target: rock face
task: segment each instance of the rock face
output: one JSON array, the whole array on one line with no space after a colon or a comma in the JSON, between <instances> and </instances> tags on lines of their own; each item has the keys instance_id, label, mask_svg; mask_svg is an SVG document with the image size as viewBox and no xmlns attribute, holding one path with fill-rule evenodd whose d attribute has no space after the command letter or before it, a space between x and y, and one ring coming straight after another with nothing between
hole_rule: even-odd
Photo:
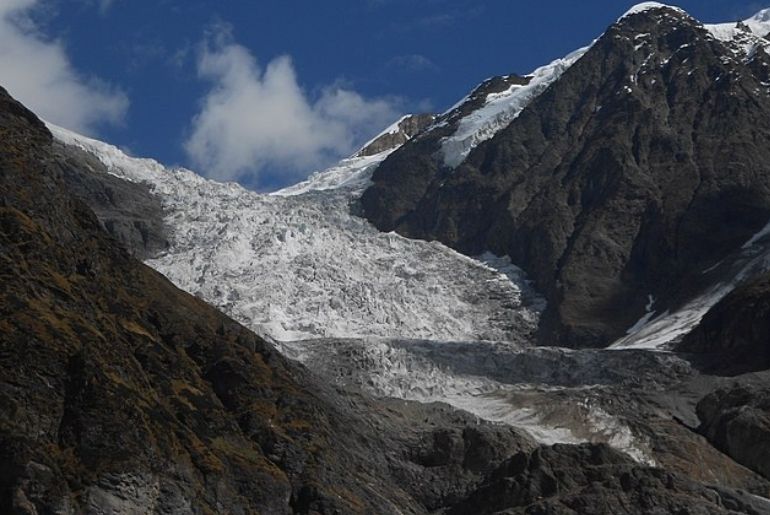
<instances>
[{"instance_id":1,"label":"rock face","mask_svg":"<svg viewBox=\"0 0 770 515\"><path fill-rule=\"evenodd\" d=\"M373 156L382 152L393 149L403 144L413 137L428 126L434 121L435 116L430 114L419 114L417 115L408 115L400 119L390 130L380 135L368 144L357 153L355 157Z\"/></svg>"},{"instance_id":2,"label":"rock face","mask_svg":"<svg viewBox=\"0 0 770 515\"><path fill-rule=\"evenodd\" d=\"M717 391L704 398L696 407L701 423L699 430L705 436L719 449L740 463L756 471L765 477L770 479L770 390L766 379L760 384L740 384Z\"/></svg>"},{"instance_id":3,"label":"rock face","mask_svg":"<svg viewBox=\"0 0 770 515\"><path fill-rule=\"evenodd\" d=\"M143 260L153 257L168 247L168 230L163 223L163 212L160 199L151 194L147 185L127 182L109 174L103 164L91 155L75 147L63 145L57 142L52 147L57 162L60 166L67 188L76 196L84 201L94 212L103 227L137 258Z\"/></svg>"},{"instance_id":4,"label":"rock face","mask_svg":"<svg viewBox=\"0 0 770 515\"><path fill-rule=\"evenodd\" d=\"M765 274L754 278L732 292L708 312L697 328L687 335L679 346L682 351L706 355L708 359L705 368L710 372L735 375L736 374L770 369L770 274Z\"/></svg>"},{"instance_id":5,"label":"rock face","mask_svg":"<svg viewBox=\"0 0 770 515\"><path fill-rule=\"evenodd\" d=\"M719 513L725 510L747 513L761 513L768 508L745 494L737 494L715 488L705 491L701 485L659 470L644 469L628 461L627 457L602 445L569 446L557 445L550 448L540 448L530 453L522 452L512 457L500 466L491 479L466 500L446 512L453 515L506 513L517 514L581 514L590 515L607 513L622 514L655 513ZM666 495L672 491L679 491L684 497Z\"/></svg>"},{"instance_id":6,"label":"rock face","mask_svg":"<svg viewBox=\"0 0 770 515\"><path fill-rule=\"evenodd\" d=\"M658 312L676 308L681 301L694 294L700 271L712 266L751 237L770 219L770 112L770 98L766 85L769 57L760 46L749 57L712 36L702 25L679 10L661 7L630 14L614 25L504 129L477 147L456 169L445 166L439 156L445 129L423 133L386 159L373 176L374 185L361 197L365 214L380 230L395 230L412 237L440 240L470 255L485 250L507 255L531 275L550 303L541 323L540 342L572 346L602 346L621 335L643 315L650 295Z\"/></svg>"}]
</instances>

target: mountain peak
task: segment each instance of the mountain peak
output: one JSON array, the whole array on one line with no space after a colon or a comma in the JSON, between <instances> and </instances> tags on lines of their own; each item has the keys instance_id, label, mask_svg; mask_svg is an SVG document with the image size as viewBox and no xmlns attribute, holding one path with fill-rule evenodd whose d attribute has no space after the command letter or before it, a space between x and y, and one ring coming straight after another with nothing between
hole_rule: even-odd
<instances>
[{"instance_id":1,"label":"mountain peak","mask_svg":"<svg viewBox=\"0 0 770 515\"><path fill-rule=\"evenodd\" d=\"M732 23L727 27L706 27L680 9L649 2L634 7L563 73L530 98L519 115L510 118L482 145L474 146L448 174L441 161L428 159L447 138L429 146L423 138L391 155L373 172L373 184L362 196L363 211L377 227L414 237L439 240L473 256L485 251L507 256L528 272L549 301L539 333L542 342L576 346L599 345L621 334L642 315L653 284L659 308L664 298L673 307L695 290L682 277L692 269L705 269L724 258L740 240L750 238L770 216L770 197L755 203L731 196L731 187L739 188L746 199L755 199L766 186L744 172L766 169L752 163L767 163L766 150L750 143L770 128L762 113L770 112L765 73L766 52L756 52L756 59L746 59L761 39ZM607 269L606 281L586 280L585 270ZM737 225L724 232L722 222L709 223L718 211ZM625 295L638 301L633 315L618 295ZM690 263L678 256L687 240ZM688 219L686 241L682 239L680 219ZM627 225L621 230L615 221L622 212ZM720 149L717 168L712 159L715 146ZM693 120L697 121L697 137L693 138ZM645 290L632 292L631 283ZM624 305L623 311L613 311L615 305ZM736 163L751 162L741 169ZM728 214L751 212L751 216Z\"/></svg>"},{"instance_id":2,"label":"mountain peak","mask_svg":"<svg viewBox=\"0 0 770 515\"><path fill-rule=\"evenodd\" d=\"M770 22L770 7L761 10L749 19L750 20L761 22Z\"/></svg>"},{"instance_id":3,"label":"mountain peak","mask_svg":"<svg viewBox=\"0 0 770 515\"><path fill-rule=\"evenodd\" d=\"M685 11L678 7L652 1L648 1L637 4L632 7L623 15L618 19L620 20L633 15L653 10L662 9L667 9L676 11L681 13L685 13Z\"/></svg>"},{"instance_id":4,"label":"mountain peak","mask_svg":"<svg viewBox=\"0 0 770 515\"><path fill-rule=\"evenodd\" d=\"M770 32L770 8L765 8L746 20L744 20L744 24L749 27L754 34L761 37L766 37Z\"/></svg>"}]
</instances>

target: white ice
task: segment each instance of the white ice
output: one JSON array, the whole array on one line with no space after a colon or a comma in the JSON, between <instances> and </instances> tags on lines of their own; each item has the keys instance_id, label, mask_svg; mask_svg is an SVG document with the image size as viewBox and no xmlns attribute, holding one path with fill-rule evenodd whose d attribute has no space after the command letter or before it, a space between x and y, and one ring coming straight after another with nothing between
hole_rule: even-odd
<instances>
[{"instance_id":1,"label":"white ice","mask_svg":"<svg viewBox=\"0 0 770 515\"><path fill-rule=\"evenodd\" d=\"M512 340L530 332L538 319L540 304L524 305L522 291L531 289L522 273L517 276L505 274L437 243L408 239L394 233L381 233L365 220L351 214L351 204L362 189L358 187L382 156L350 159L296 187L274 195L257 194L234 183L213 182L184 169L168 169L153 160L130 158L117 148L52 126L56 138L94 153L114 175L131 181L148 183L162 200L166 222L172 231L169 251L146 262L184 290L199 296L261 334L282 341L324 337L355 338L379 336L393 338L453 340L485 339Z\"/></svg>"}]
</instances>

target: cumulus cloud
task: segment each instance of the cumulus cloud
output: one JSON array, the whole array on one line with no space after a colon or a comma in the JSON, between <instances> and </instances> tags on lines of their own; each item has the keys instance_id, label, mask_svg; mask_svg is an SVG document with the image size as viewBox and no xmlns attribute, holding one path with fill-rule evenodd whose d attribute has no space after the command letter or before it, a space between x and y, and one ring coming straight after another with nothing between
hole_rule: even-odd
<instances>
[{"instance_id":1,"label":"cumulus cloud","mask_svg":"<svg viewBox=\"0 0 770 515\"><path fill-rule=\"evenodd\" d=\"M35 0L0 0L0 83L16 98L42 117L52 122L83 133L92 134L101 123L119 124L123 121L129 102L125 94L101 80L78 73L74 68L61 41L49 40L37 28L29 15L39 2Z\"/></svg>"},{"instance_id":2,"label":"cumulus cloud","mask_svg":"<svg viewBox=\"0 0 770 515\"><path fill-rule=\"evenodd\" d=\"M227 31L220 28L216 35L207 39L202 48L197 65L199 77L211 83L211 88L201 102L200 110L193 120L190 135L185 144L185 149L195 166L208 176L222 180L246 180L253 184L259 184L260 174L281 175L284 183L296 179L352 153L357 146L398 117L397 103L391 99L369 99L341 85L329 85L312 98L300 86L291 58L284 56L276 58L262 69L248 49L234 42Z\"/></svg>"}]
</instances>

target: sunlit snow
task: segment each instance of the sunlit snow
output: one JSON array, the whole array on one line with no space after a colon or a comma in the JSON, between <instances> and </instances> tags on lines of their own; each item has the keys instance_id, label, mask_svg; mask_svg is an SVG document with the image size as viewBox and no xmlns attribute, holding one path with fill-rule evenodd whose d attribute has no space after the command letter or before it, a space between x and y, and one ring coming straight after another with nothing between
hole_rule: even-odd
<instances>
[{"instance_id":1,"label":"sunlit snow","mask_svg":"<svg viewBox=\"0 0 770 515\"><path fill-rule=\"evenodd\" d=\"M585 54L589 47L585 47L575 51L563 58L555 60L549 64L539 68L527 76L530 80L526 85L511 85L507 91L489 94L484 105L460 120L454 133L441 141L444 164L453 168L460 164L474 148L484 141L490 139L498 132L510 124L532 100L541 94L571 66Z\"/></svg>"},{"instance_id":2,"label":"sunlit snow","mask_svg":"<svg viewBox=\"0 0 770 515\"><path fill-rule=\"evenodd\" d=\"M149 183L162 200L168 226L173 229L170 250L146 262L181 288L205 299L256 331L279 341L325 337L354 338L366 337L411 338L445 340L517 340L534 330L543 301L531 294L523 301L523 292L531 289L521 272L515 277L508 261L505 274L437 243L408 239L394 233L381 233L364 219L351 214L351 206L374 165L385 156L353 158L278 195L257 194L232 183L209 181L185 169L168 169L153 160L130 158L114 147L51 126L58 139L91 151L117 176L132 181ZM496 264L506 267L504 258Z\"/></svg>"},{"instance_id":3,"label":"sunlit snow","mask_svg":"<svg viewBox=\"0 0 770 515\"><path fill-rule=\"evenodd\" d=\"M623 15L618 19L621 20L626 17L636 14L656 9L666 8L675 10L682 13L686 13L681 8L657 2L651 1L642 2L633 6Z\"/></svg>"}]
</instances>

